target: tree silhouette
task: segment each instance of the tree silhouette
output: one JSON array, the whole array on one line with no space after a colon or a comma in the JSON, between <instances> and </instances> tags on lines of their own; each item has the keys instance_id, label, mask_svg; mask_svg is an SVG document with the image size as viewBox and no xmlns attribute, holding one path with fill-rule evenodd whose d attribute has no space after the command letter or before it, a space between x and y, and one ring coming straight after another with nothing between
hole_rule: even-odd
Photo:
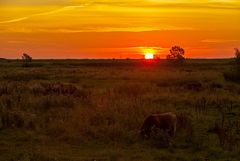
<instances>
[{"instance_id":1,"label":"tree silhouette","mask_svg":"<svg viewBox=\"0 0 240 161\"><path fill-rule=\"evenodd\" d=\"M25 53L23 53L22 58L23 61L26 62L31 62L32 61L32 57Z\"/></svg>"},{"instance_id":2,"label":"tree silhouette","mask_svg":"<svg viewBox=\"0 0 240 161\"><path fill-rule=\"evenodd\" d=\"M240 71L240 50L237 48L235 48L235 56L236 68L239 73Z\"/></svg>"},{"instance_id":3,"label":"tree silhouette","mask_svg":"<svg viewBox=\"0 0 240 161\"><path fill-rule=\"evenodd\" d=\"M22 58L23 62L22 66L25 67L30 67L30 62L32 61L32 57L25 53L23 53Z\"/></svg>"},{"instance_id":4,"label":"tree silhouette","mask_svg":"<svg viewBox=\"0 0 240 161\"><path fill-rule=\"evenodd\" d=\"M180 61L184 61L185 60L184 56L185 52L185 50L179 46L173 46L170 50L170 54L167 55L167 59L170 60L168 59L172 59Z\"/></svg>"},{"instance_id":5,"label":"tree silhouette","mask_svg":"<svg viewBox=\"0 0 240 161\"><path fill-rule=\"evenodd\" d=\"M240 63L240 50L237 48L235 48L235 59L238 64Z\"/></svg>"}]
</instances>

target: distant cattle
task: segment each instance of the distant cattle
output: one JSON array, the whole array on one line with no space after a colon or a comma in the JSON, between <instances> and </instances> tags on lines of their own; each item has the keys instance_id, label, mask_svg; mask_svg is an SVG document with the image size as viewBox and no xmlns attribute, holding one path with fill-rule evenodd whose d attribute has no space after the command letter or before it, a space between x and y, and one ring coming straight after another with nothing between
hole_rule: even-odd
<instances>
[{"instance_id":1,"label":"distant cattle","mask_svg":"<svg viewBox=\"0 0 240 161\"><path fill-rule=\"evenodd\" d=\"M169 136L174 137L176 132L177 120L177 115L171 112L166 112L168 113L151 114L153 115L148 116L145 120L141 129L140 133L142 137L150 137L152 130L153 127L158 128L165 131Z\"/></svg>"}]
</instances>

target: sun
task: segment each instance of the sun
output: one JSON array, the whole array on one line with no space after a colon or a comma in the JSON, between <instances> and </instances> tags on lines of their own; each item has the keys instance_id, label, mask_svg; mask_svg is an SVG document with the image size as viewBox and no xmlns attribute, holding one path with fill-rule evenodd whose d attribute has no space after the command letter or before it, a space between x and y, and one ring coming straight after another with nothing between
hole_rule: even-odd
<instances>
[{"instance_id":1,"label":"sun","mask_svg":"<svg viewBox=\"0 0 240 161\"><path fill-rule=\"evenodd\" d=\"M149 52L147 53L145 53L145 59L149 59L147 60L151 59L154 59L154 54Z\"/></svg>"}]
</instances>

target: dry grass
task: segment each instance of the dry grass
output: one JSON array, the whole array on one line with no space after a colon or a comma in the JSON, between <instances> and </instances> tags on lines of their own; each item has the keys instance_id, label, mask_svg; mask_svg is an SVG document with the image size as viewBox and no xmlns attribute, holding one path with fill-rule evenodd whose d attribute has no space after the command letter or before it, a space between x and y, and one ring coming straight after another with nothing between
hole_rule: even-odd
<instances>
[{"instance_id":1,"label":"dry grass","mask_svg":"<svg viewBox=\"0 0 240 161\"><path fill-rule=\"evenodd\" d=\"M0 144L5 148L0 148L5 154L0 160L54 160L91 160L95 157L104 160L201 160L208 158L215 160L223 160L227 159L236 160L240 159L238 155L239 147L235 144L239 142L239 133L240 101L238 97L240 92L240 85L224 80L222 72L229 69L228 61L194 61L188 60L186 65L175 67L156 62L149 63L128 60L115 62L101 61L51 61L35 62L38 66L23 68L19 62L0 62L6 68L0 68L0 132L1 137ZM174 111L181 117L181 126L186 130L178 130L172 148L166 148L164 143L165 137L160 131L151 140L140 140L138 133L145 118L150 114L165 111ZM229 129L225 138L228 148L220 147L217 135L208 134L209 128L213 126L216 122L222 123ZM27 151L17 150L13 152L15 143L21 147L26 146ZM60 156L55 153L65 153ZM32 147L37 148L31 152ZM214 155L218 153L221 157ZM107 147L104 151L103 147Z\"/></svg>"}]
</instances>

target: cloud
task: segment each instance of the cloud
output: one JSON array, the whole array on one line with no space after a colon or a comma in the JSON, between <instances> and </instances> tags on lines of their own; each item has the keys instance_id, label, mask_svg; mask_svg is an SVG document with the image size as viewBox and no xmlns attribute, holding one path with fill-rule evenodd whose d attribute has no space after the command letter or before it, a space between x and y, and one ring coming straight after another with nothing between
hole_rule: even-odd
<instances>
[{"instance_id":1,"label":"cloud","mask_svg":"<svg viewBox=\"0 0 240 161\"><path fill-rule=\"evenodd\" d=\"M77 5L85 3L92 5L108 5L115 6L136 7L152 7L157 8L161 7L168 8L205 8L226 9L240 9L239 5L239 1L235 0L200 0L202 1L196 0L45 0L41 1L37 0L21 0L23 1L17 0L0 0L0 5L13 5L28 6L35 5L33 6L46 5L44 6L53 5L57 6L64 5Z\"/></svg>"},{"instance_id":2,"label":"cloud","mask_svg":"<svg viewBox=\"0 0 240 161\"><path fill-rule=\"evenodd\" d=\"M87 5L80 5L76 6L69 6L63 7L59 9L54 10L46 12L40 13L35 14L23 17L12 19L4 21L0 21L0 24L4 24L18 22L29 19L35 17L40 16L44 16L53 14L65 11L74 9L78 8L82 8L86 6Z\"/></svg>"},{"instance_id":3,"label":"cloud","mask_svg":"<svg viewBox=\"0 0 240 161\"><path fill-rule=\"evenodd\" d=\"M154 31L158 30L162 31L173 30L200 30L231 29L238 24L233 18L237 16L240 12L235 12L235 9L238 9L239 5L232 5L238 2L226 3L222 1L201 0L200 2L195 0L144 0L64 0L60 0L60 2L64 2L69 5L59 7L56 0L45 0L46 4L52 4L56 1L56 6L44 5L46 6L14 6L6 7L4 17L6 18L0 20L0 32L54 32L68 33L87 32L98 32L121 31L131 31L135 32L146 31ZM46 12L50 8L57 8L50 11ZM77 8L85 8L80 10L74 10ZM29 3L34 0L25 0ZM217 9L224 9L223 11L215 10ZM229 23L225 23L226 19ZM10 23L17 23L13 25ZM38 10L39 13L35 14ZM14 0L9 0L13 2ZM22 17L18 15L23 15ZM14 16L15 18L10 18Z\"/></svg>"},{"instance_id":4,"label":"cloud","mask_svg":"<svg viewBox=\"0 0 240 161\"><path fill-rule=\"evenodd\" d=\"M69 0L1 0L0 3L2 5L14 5L25 6L40 5L54 5L59 4L57 5L65 4L69 3Z\"/></svg>"},{"instance_id":5,"label":"cloud","mask_svg":"<svg viewBox=\"0 0 240 161\"><path fill-rule=\"evenodd\" d=\"M229 40L231 39L204 39L206 40L202 40L201 42L206 43L222 43L235 42L239 42L240 40L235 39Z\"/></svg>"},{"instance_id":6,"label":"cloud","mask_svg":"<svg viewBox=\"0 0 240 161\"><path fill-rule=\"evenodd\" d=\"M125 26L119 27L109 25L105 24L107 25L97 26L90 26L92 25L86 26L82 26L75 28L70 28L72 27L66 28L62 27L38 28L33 28L21 27L23 28L15 27L11 27L3 29L0 29L0 33L75 33L92 32L96 32L94 33L101 32L141 32L150 31L152 32L157 31L155 32L162 31L190 31L197 30L199 29L189 28L184 28L169 26L170 27L165 26L145 27L138 26L134 27Z\"/></svg>"},{"instance_id":7,"label":"cloud","mask_svg":"<svg viewBox=\"0 0 240 161\"><path fill-rule=\"evenodd\" d=\"M20 17L22 18L18 18L4 21L0 21L0 24L11 23L22 21L27 19L30 17Z\"/></svg>"},{"instance_id":8,"label":"cloud","mask_svg":"<svg viewBox=\"0 0 240 161\"><path fill-rule=\"evenodd\" d=\"M147 8L145 7L154 8L180 8L184 9L188 8L189 9L193 8L193 9L197 8L216 9L222 9L239 10L240 8L240 4L238 1L234 0L200 0L202 1L196 0L148 0L95 0L91 1L84 1L92 5L108 5L113 6L132 7L140 7ZM83 2L83 0L74 0L75 3L79 2Z\"/></svg>"}]
</instances>

